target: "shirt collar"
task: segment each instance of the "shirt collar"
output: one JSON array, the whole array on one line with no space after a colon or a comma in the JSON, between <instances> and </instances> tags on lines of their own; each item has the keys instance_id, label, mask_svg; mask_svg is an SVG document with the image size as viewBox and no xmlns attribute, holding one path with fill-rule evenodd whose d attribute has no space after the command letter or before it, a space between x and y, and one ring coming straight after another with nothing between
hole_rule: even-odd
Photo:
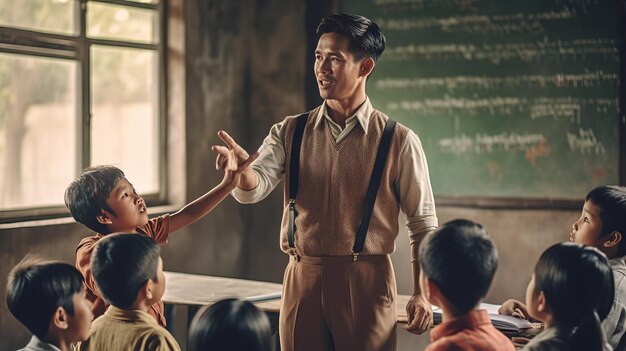
<instances>
[{"instance_id":1,"label":"shirt collar","mask_svg":"<svg viewBox=\"0 0 626 351\"><path fill-rule=\"evenodd\" d=\"M115 306L111 305L104 314L111 318L123 321L139 321L147 322L153 324L158 324L155 320L147 311L135 310L127 310L119 308Z\"/></svg>"},{"instance_id":2,"label":"shirt collar","mask_svg":"<svg viewBox=\"0 0 626 351\"><path fill-rule=\"evenodd\" d=\"M609 260L609 264L613 267L625 267L626 265L626 256L621 256L623 257L616 257L612 259Z\"/></svg>"},{"instance_id":3,"label":"shirt collar","mask_svg":"<svg viewBox=\"0 0 626 351\"><path fill-rule=\"evenodd\" d=\"M431 334L431 340L435 341L441 338L455 334L465 329L474 329L484 324L492 325L486 310L479 310L475 309L463 316L444 322L432 329Z\"/></svg>"},{"instance_id":4,"label":"shirt collar","mask_svg":"<svg viewBox=\"0 0 626 351\"><path fill-rule=\"evenodd\" d=\"M373 107L368 97L367 96L365 101L364 101L350 118L356 116L357 120L365 133L367 135L368 127L373 111ZM321 125L321 121L325 118L332 120L328 112L327 106L327 102L325 99L321 107L318 111L314 127L317 128Z\"/></svg>"},{"instance_id":5,"label":"shirt collar","mask_svg":"<svg viewBox=\"0 0 626 351\"><path fill-rule=\"evenodd\" d=\"M615 257L617 258L610 259L608 262L612 270L614 275L618 274L622 276L626 276L626 260L625 262L626 257ZM618 281L617 277L615 277L616 282Z\"/></svg>"},{"instance_id":6,"label":"shirt collar","mask_svg":"<svg viewBox=\"0 0 626 351\"><path fill-rule=\"evenodd\" d=\"M34 335L33 334L26 348L27 350L48 351L61 351L59 348L54 345L44 342Z\"/></svg>"}]
</instances>

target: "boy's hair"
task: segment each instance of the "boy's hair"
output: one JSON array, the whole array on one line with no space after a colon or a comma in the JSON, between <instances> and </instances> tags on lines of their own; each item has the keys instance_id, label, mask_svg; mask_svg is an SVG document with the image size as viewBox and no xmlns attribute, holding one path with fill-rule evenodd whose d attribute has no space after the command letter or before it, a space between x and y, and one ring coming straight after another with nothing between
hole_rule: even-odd
<instances>
[{"instance_id":1,"label":"boy's hair","mask_svg":"<svg viewBox=\"0 0 626 351\"><path fill-rule=\"evenodd\" d=\"M626 255L626 187L613 185L603 185L595 188L588 193L585 200L590 201L598 207L600 211L600 219L602 223L602 227L601 236L609 234L615 231L621 232L622 239L618 246L618 256L622 256Z\"/></svg>"},{"instance_id":2,"label":"boy's hair","mask_svg":"<svg viewBox=\"0 0 626 351\"><path fill-rule=\"evenodd\" d=\"M92 256L91 266L93 275L97 286L106 301L115 306L124 309L131 307L136 300L141 286L149 279L157 282L157 272L160 249L156 242L147 235L133 233L131 234L117 234L105 236L97 243Z\"/></svg>"},{"instance_id":3,"label":"boy's hair","mask_svg":"<svg viewBox=\"0 0 626 351\"><path fill-rule=\"evenodd\" d=\"M497 250L482 226L472 221L459 219L447 223L425 237L419 248L419 261L423 274L436 284L440 291L460 314L465 314L475 307L488 291L497 267Z\"/></svg>"},{"instance_id":4,"label":"boy's hair","mask_svg":"<svg viewBox=\"0 0 626 351\"><path fill-rule=\"evenodd\" d=\"M349 14L335 14L330 16L323 18L317 28L316 33L319 36L326 33L336 33L346 36L350 39L349 50L354 56L355 62L367 57L371 57L376 63L385 49L386 40L379 27L376 23L362 16Z\"/></svg>"},{"instance_id":5,"label":"boy's hair","mask_svg":"<svg viewBox=\"0 0 626 351\"><path fill-rule=\"evenodd\" d=\"M74 314L73 296L83 290L83 276L75 267L69 264L55 261L45 261L35 256L28 255L9 272L7 287L7 305L12 314L33 334L40 338L44 338L48 333L50 322L57 308L61 307L70 315Z\"/></svg>"},{"instance_id":6,"label":"boy's hair","mask_svg":"<svg viewBox=\"0 0 626 351\"><path fill-rule=\"evenodd\" d=\"M566 242L553 245L540 256L535 268L535 288L533 293L537 296L540 292L544 293L546 303L549 307L552 315L553 323L557 326L571 331L569 343L571 350L588 350L601 349L602 341L602 332L599 321L604 319L608 314L613 304L614 298L614 282L612 270L605 255L595 247Z\"/></svg>"},{"instance_id":7,"label":"boy's hair","mask_svg":"<svg viewBox=\"0 0 626 351\"><path fill-rule=\"evenodd\" d=\"M196 314L191 324L189 334L189 350L194 351L212 350L217 351L239 350L258 351L272 351L270 324L266 314L262 312L250 302L236 299L226 299L217 302L209 307L205 307Z\"/></svg>"},{"instance_id":8,"label":"boy's hair","mask_svg":"<svg viewBox=\"0 0 626 351\"><path fill-rule=\"evenodd\" d=\"M112 166L105 165L86 168L68 187L65 192L65 202L66 206L70 211L73 217L77 222L81 223L97 233L108 234L109 232L108 226L97 221L97 216L101 215L101 210L104 209L114 214L113 210L107 205L107 199L119 180L126 177L119 168Z\"/></svg>"}]
</instances>

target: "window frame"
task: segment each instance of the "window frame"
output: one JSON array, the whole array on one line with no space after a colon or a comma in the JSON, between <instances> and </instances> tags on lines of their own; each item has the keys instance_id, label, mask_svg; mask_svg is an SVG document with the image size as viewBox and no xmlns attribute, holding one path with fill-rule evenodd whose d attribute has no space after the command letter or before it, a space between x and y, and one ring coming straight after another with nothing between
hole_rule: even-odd
<instances>
[{"instance_id":1,"label":"window frame","mask_svg":"<svg viewBox=\"0 0 626 351\"><path fill-rule=\"evenodd\" d=\"M157 156L159 160L158 175L159 192L141 195L149 206L167 205L167 171L168 167L167 138L167 59L166 55L167 41L167 27L166 0L160 0L156 3L145 3L123 0L75 0L78 7L77 24L77 34L68 35L44 32L14 27L0 26L0 53L4 53L69 60L77 63L77 106L75 135L77 148L76 153L76 168L74 172L77 177L84 168L90 166L91 136L91 45L119 48L129 48L155 51L158 61L157 67L158 83L156 100L157 118ZM157 24L156 34L158 38L157 44L108 39L88 38L87 33L87 2L125 6L136 9L146 9L155 11ZM8 223L65 217L70 215L62 200L60 205L54 206L0 210L0 223Z\"/></svg>"}]
</instances>

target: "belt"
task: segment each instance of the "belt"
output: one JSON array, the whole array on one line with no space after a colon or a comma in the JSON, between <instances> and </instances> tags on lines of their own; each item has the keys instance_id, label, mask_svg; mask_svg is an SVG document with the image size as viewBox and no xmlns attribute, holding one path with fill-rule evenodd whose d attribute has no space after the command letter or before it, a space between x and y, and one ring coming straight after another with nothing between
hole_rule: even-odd
<instances>
[{"instance_id":1,"label":"belt","mask_svg":"<svg viewBox=\"0 0 626 351\"><path fill-rule=\"evenodd\" d=\"M302 263L318 265L331 264L345 263L361 261L382 261L387 259L388 255L360 255L338 256L326 256L314 257L310 256L290 255L290 260L293 260L295 262L302 262Z\"/></svg>"}]
</instances>

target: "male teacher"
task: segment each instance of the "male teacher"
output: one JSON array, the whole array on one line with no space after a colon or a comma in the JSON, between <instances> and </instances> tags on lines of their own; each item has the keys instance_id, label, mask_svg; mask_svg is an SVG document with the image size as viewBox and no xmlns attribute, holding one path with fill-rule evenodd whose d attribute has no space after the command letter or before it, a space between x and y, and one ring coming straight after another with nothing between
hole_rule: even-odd
<instances>
[{"instance_id":1,"label":"male teacher","mask_svg":"<svg viewBox=\"0 0 626 351\"><path fill-rule=\"evenodd\" d=\"M438 226L426 159L418 137L406 127L389 120L387 116L373 107L366 94L366 83L385 47L385 38L377 24L362 16L339 14L324 18L316 29L319 38L315 54L314 70L323 104L303 115L289 117L273 126L265 140L260 157L242 175L239 187L231 194L241 203L255 203L265 198L285 176L285 201L280 239L282 250L291 256L284 274L283 297L279 328L281 349L285 351L328 350L396 350L395 276L389 255L394 251L400 209L404 213L410 237L414 293L407 306L409 332L422 333L432 324L432 310L419 291L417 254L419 244L424 236ZM233 149L242 162L249 156L226 132L220 130L219 135L226 145L212 147L218 153L216 164L221 169L226 152Z\"/></svg>"}]
</instances>

